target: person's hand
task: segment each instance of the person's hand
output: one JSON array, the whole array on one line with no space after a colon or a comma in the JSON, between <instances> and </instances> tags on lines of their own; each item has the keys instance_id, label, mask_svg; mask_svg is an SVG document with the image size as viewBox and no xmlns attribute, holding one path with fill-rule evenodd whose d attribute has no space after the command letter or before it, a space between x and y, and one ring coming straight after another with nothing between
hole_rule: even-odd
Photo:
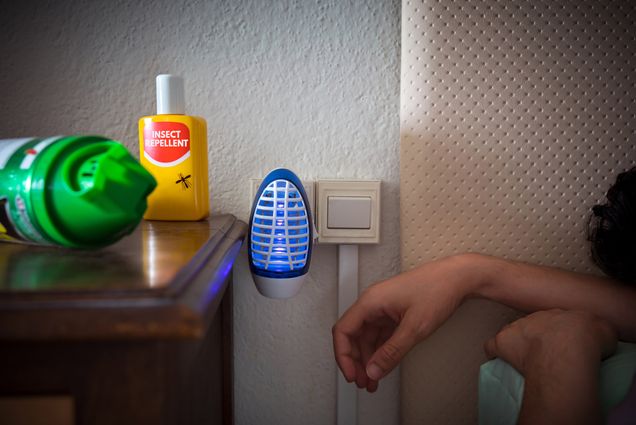
<instances>
[{"instance_id":1,"label":"person's hand","mask_svg":"<svg viewBox=\"0 0 636 425\"><path fill-rule=\"evenodd\" d=\"M612 354L616 347L616 332L608 323L589 313L580 311L549 310L537 312L520 319L505 327L493 338L486 342L485 349L488 356L502 358L518 370L525 377L523 401L517 424L524 425L560 424L565 425L595 425L603 423L598 392L599 369L602 358Z\"/></svg>"},{"instance_id":2,"label":"person's hand","mask_svg":"<svg viewBox=\"0 0 636 425\"><path fill-rule=\"evenodd\" d=\"M446 258L426 264L415 269L374 285L363 292L357 302L346 311L332 329L335 356L339 367L348 382L356 382L357 386L372 392L377 389L379 380L390 372L413 346L436 330L456 309L469 292L468 284L476 277L469 266L471 255L465 255Z\"/></svg>"},{"instance_id":3,"label":"person's hand","mask_svg":"<svg viewBox=\"0 0 636 425\"><path fill-rule=\"evenodd\" d=\"M486 342L484 348L486 353L489 358L499 357L508 362L523 375L537 363L562 362L571 354L577 356L584 354L598 361L612 354L616 350L617 336L616 331L606 322L589 313L581 311L567 311L555 309L547 311L540 311L524 317L504 327L497 335Z\"/></svg>"}]
</instances>

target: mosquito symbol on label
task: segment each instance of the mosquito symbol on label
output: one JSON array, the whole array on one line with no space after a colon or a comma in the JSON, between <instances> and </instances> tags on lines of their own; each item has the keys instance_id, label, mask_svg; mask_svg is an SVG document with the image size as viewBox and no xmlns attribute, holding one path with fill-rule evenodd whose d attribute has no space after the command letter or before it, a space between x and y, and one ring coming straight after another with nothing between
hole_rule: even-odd
<instances>
[{"instance_id":1,"label":"mosquito symbol on label","mask_svg":"<svg viewBox=\"0 0 636 425\"><path fill-rule=\"evenodd\" d=\"M179 175L179 179L174 183L177 184L181 184L183 189L188 189L191 187L192 183L190 182L191 176L192 175L188 175L184 177L180 172Z\"/></svg>"}]
</instances>

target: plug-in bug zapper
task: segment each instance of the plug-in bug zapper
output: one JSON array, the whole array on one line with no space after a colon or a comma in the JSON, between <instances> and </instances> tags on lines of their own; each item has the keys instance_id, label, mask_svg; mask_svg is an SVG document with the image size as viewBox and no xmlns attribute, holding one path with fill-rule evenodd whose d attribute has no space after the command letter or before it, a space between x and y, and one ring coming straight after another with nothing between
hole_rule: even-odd
<instances>
[{"instance_id":1,"label":"plug-in bug zapper","mask_svg":"<svg viewBox=\"0 0 636 425\"><path fill-rule=\"evenodd\" d=\"M311 216L307 196L300 179L291 171L283 168L271 171L265 178L257 191L251 211L248 241L248 252L250 267L257 288L261 294L273 298L288 298L297 294L309 269L313 238Z\"/></svg>"}]
</instances>

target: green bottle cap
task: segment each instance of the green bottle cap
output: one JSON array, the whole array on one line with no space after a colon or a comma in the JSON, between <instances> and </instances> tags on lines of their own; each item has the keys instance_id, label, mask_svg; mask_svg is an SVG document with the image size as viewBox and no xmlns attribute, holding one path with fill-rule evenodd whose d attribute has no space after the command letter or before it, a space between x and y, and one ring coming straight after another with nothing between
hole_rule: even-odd
<instances>
[{"instance_id":1,"label":"green bottle cap","mask_svg":"<svg viewBox=\"0 0 636 425\"><path fill-rule=\"evenodd\" d=\"M156 181L122 145L114 141L95 136L96 137L72 137L51 146L52 151L43 156L36 166L33 188L41 188L31 192L34 210L40 224L54 242L71 247L98 247L112 243L133 231L141 219L147 207L146 198L156 186Z\"/></svg>"}]
</instances>

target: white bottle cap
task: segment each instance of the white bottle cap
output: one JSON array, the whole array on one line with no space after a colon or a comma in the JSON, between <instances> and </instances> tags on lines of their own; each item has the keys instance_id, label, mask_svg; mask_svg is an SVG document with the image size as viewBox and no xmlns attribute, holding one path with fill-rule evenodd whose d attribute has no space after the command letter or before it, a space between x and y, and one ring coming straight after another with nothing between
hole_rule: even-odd
<instances>
[{"instance_id":1,"label":"white bottle cap","mask_svg":"<svg viewBox=\"0 0 636 425\"><path fill-rule=\"evenodd\" d=\"M184 82L183 78L174 75L166 74L161 74L156 77L157 114L185 114Z\"/></svg>"}]
</instances>

